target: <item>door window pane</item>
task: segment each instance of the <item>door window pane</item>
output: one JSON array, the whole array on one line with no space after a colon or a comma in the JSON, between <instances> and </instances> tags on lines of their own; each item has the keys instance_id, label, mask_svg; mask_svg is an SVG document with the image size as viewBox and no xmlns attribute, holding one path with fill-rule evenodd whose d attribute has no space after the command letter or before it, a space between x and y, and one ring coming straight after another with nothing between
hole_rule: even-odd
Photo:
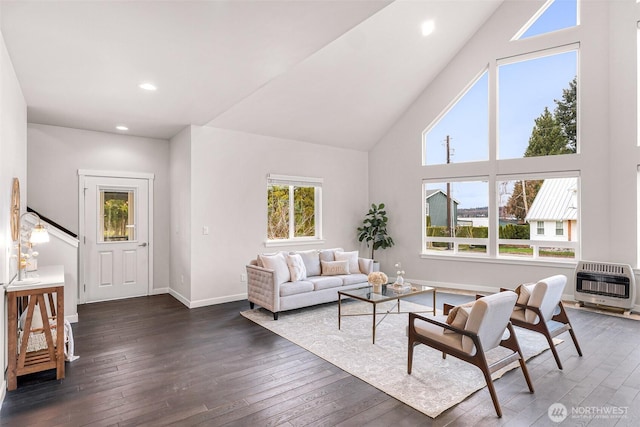
<instances>
[{"instance_id":1,"label":"door window pane","mask_svg":"<svg viewBox=\"0 0 640 427\"><path fill-rule=\"evenodd\" d=\"M111 242L132 241L136 239L135 222L134 190L100 190L100 230L99 241L104 242Z\"/></svg>"}]
</instances>

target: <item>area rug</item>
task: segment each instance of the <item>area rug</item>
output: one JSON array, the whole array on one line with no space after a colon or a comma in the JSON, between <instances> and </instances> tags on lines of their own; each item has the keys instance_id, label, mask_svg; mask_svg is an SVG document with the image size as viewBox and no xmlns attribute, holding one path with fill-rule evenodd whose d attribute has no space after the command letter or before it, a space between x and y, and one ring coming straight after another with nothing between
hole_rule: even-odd
<instances>
[{"instance_id":1,"label":"area rug","mask_svg":"<svg viewBox=\"0 0 640 427\"><path fill-rule=\"evenodd\" d=\"M486 386L482 373L478 368L451 357L442 360L442 354L424 345L417 346L414 351L414 362L411 376L407 374L407 336L408 314L389 314L378 326L376 332L376 343L372 344L372 320L370 315L342 317L342 329L338 331L337 304L327 304L279 314L279 320L274 321L272 313L259 308L241 312L243 316L300 346L406 404L433 418L449 408L461 402L476 391ZM517 328L516 333L524 355L527 360L549 348L545 338L540 334ZM346 299L342 305L344 314L371 312L371 304ZM401 307L403 311L425 311L429 308L402 300ZM501 377L507 371L520 366L515 363L493 374L494 379ZM497 348L488 353L488 357L495 359L508 350ZM522 381L523 392L529 392L523 376ZM378 313L386 308L378 304Z\"/></svg>"}]
</instances>

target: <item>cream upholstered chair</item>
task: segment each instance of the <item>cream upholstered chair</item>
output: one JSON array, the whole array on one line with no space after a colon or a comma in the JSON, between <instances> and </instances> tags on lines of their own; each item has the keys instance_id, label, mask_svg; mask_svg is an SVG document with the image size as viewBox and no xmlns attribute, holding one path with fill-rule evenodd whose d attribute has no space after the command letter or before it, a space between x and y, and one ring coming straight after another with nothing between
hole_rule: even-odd
<instances>
[{"instance_id":1,"label":"cream upholstered chair","mask_svg":"<svg viewBox=\"0 0 640 427\"><path fill-rule=\"evenodd\" d=\"M572 326L562 303L561 298L568 278L563 275L555 275L541 280L534 284L520 285L519 290L520 294L514 310L511 316L511 321L513 325L540 333L545 336L559 369L563 368L555 346L552 339L565 331L569 332L579 356L583 356Z\"/></svg>"},{"instance_id":2,"label":"cream upholstered chair","mask_svg":"<svg viewBox=\"0 0 640 427\"><path fill-rule=\"evenodd\" d=\"M493 372L517 360L521 367L530 392L534 392L524 359L515 334L509 320L518 296L513 292L502 292L477 299L466 313L467 318L464 327L457 327L457 318L450 324L446 322L443 316L428 318L415 313L409 313L408 368L408 373L411 375L414 347L419 344L423 344L443 352L443 358L448 354L479 367L483 373L498 417L502 416L501 410L491 376ZM485 353L499 346L512 350L506 357L489 365ZM504 339L505 331L508 330L508 337Z\"/></svg>"}]
</instances>

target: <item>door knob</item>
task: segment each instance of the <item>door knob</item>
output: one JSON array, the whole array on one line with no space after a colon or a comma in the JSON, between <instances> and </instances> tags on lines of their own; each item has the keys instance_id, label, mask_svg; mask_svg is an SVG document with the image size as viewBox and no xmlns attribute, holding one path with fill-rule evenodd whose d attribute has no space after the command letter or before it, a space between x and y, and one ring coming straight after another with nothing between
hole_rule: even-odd
<instances>
[{"instance_id":1,"label":"door knob","mask_svg":"<svg viewBox=\"0 0 640 427\"><path fill-rule=\"evenodd\" d=\"M141 247L146 247L147 245L147 244L145 241L144 243L137 245Z\"/></svg>"}]
</instances>

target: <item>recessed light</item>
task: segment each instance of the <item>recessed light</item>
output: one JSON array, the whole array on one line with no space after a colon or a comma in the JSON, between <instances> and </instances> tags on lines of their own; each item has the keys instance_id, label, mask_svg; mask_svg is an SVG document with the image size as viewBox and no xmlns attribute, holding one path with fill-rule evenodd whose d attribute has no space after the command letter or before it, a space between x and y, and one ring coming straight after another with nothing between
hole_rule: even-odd
<instances>
[{"instance_id":1,"label":"recessed light","mask_svg":"<svg viewBox=\"0 0 640 427\"><path fill-rule=\"evenodd\" d=\"M149 91L153 91L157 90L157 88L154 84L147 82L143 83L142 83L138 86L142 89Z\"/></svg>"},{"instance_id":2,"label":"recessed light","mask_svg":"<svg viewBox=\"0 0 640 427\"><path fill-rule=\"evenodd\" d=\"M130 129L126 126L122 125L118 125L117 127L116 125L116 129L122 131L126 131Z\"/></svg>"},{"instance_id":3,"label":"recessed light","mask_svg":"<svg viewBox=\"0 0 640 427\"><path fill-rule=\"evenodd\" d=\"M435 24L433 20L427 20L429 21L424 21L421 26L422 35L426 37L427 36L431 34L435 29Z\"/></svg>"}]
</instances>

